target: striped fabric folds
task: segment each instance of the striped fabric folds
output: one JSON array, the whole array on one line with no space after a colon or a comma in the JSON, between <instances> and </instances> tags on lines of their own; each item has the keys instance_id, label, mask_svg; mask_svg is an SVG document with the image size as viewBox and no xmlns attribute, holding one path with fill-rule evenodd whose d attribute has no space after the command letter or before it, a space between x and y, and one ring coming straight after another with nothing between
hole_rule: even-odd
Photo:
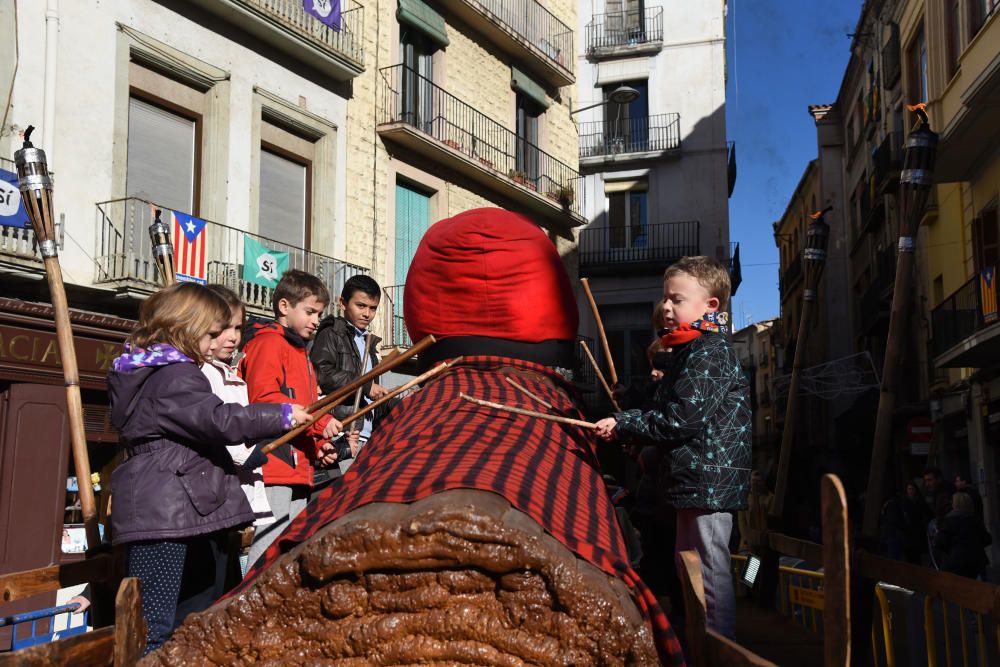
<instances>
[{"instance_id":1,"label":"striped fabric folds","mask_svg":"<svg viewBox=\"0 0 1000 667\"><path fill-rule=\"evenodd\" d=\"M517 382L555 406L555 413L581 418L566 391L553 388L565 386L561 378L545 367L516 359L483 356L469 357L392 410L339 484L327 489L297 517L248 574L240 590L290 548L310 537L324 526L359 507L374 502L409 503L445 490L467 488L495 492L533 519L571 551L629 585L656 638L662 661L670 666L685 664L680 645L667 619L650 591L629 566L624 541L600 472L592 434L580 428L484 408L460 399L460 392L508 405L537 410L540 406L504 381L505 374L515 372ZM550 379L551 384L534 378L532 374Z\"/></svg>"}]
</instances>

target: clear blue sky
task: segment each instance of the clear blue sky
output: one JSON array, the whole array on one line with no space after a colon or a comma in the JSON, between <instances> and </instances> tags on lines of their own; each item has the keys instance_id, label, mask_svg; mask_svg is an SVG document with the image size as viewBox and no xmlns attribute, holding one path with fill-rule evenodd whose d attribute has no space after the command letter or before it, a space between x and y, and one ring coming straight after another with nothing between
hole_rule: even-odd
<instances>
[{"instance_id":1,"label":"clear blue sky","mask_svg":"<svg viewBox=\"0 0 1000 667\"><path fill-rule=\"evenodd\" d=\"M757 322L779 315L778 276L778 254L773 240L772 223L781 216L808 162L817 156L815 125L807 110L808 105L834 102L849 58L850 38L860 14L862 0L730 0L727 24L729 71L727 98L727 135L736 144L738 175L735 190L729 201L731 240L740 242L743 282L733 300L734 330L746 326L748 317Z\"/></svg>"}]
</instances>

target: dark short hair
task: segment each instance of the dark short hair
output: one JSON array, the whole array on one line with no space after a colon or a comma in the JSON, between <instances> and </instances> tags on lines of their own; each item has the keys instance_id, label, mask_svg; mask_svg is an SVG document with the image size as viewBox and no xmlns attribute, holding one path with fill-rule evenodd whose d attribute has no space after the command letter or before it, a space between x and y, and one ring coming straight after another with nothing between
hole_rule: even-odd
<instances>
[{"instance_id":1,"label":"dark short hair","mask_svg":"<svg viewBox=\"0 0 1000 667\"><path fill-rule=\"evenodd\" d=\"M293 307L301 301L311 296L315 296L320 303L327 305L330 301L329 291L323 282L315 276L302 270L292 269L285 272L282 276L274 290L272 302L272 307L276 317L281 315L278 309L278 303L283 299L287 300Z\"/></svg>"},{"instance_id":2,"label":"dark short hair","mask_svg":"<svg viewBox=\"0 0 1000 667\"><path fill-rule=\"evenodd\" d=\"M361 292L373 298L381 298L381 289L377 282L369 276L360 274L351 277L346 281L341 294L342 299L346 302L357 292Z\"/></svg>"},{"instance_id":3,"label":"dark short hair","mask_svg":"<svg viewBox=\"0 0 1000 667\"><path fill-rule=\"evenodd\" d=\"M938 467L934 466L929 466L924 469L923 475L930 474L937 479L943 479L943 474L942 470Z\"/></svg>"}]
</instances>

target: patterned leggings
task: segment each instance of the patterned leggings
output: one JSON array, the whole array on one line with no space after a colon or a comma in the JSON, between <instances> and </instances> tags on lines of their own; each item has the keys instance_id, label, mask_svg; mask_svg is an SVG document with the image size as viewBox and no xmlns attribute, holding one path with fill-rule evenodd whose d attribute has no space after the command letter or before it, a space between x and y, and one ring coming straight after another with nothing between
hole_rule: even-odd
<instances>
[{"instance_id":1,"label":"patterned leggings","mask_svg":"<svg viewBox=\"0 0 1000 667\"><path fill-rule=\"evenodd\" d=\"M227 560L225 533L214 534L170 541L133 542L128 549L128 576L138 578L141 586L143 616L147 624L147 641L145 653L158 649L170 636L175 628L180 625L188 614L206 609L225 592Z\"/></svg>"}]
</instances>

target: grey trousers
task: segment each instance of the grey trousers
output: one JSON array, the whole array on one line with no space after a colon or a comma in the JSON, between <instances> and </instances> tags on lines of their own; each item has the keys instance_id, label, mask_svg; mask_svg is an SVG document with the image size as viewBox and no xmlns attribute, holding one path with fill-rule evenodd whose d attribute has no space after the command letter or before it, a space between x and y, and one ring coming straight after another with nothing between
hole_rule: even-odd
<instances>
[{"instance_id":1,"label":"grey trousers","mask_svg":"<svg viewBox=\"0 0 1000 667\"><path fill-rule=\"evenodd\" d=\"M247 570L262 556L267 549L288 526L292 520L304 509L309 499L310 488L303 486L265 485L265 492L266 496L276 521L267 525L257 527L249 551L247 562Z\"/></svg>"},{"instance_id":2,"label":"grey trousers","mask_svg":"<svg viewBox=\"0 0 1000 667\"><path fill-rule=\"evenodd\" d=\"M736 605L729 547L729 542L732 529L732 515L726 512L717 512L695 509L681 509L677 511L676 551L695 550L701 558L708 626L730 639L735 638L735 619Z\"/></svg>"}]
</instances>

